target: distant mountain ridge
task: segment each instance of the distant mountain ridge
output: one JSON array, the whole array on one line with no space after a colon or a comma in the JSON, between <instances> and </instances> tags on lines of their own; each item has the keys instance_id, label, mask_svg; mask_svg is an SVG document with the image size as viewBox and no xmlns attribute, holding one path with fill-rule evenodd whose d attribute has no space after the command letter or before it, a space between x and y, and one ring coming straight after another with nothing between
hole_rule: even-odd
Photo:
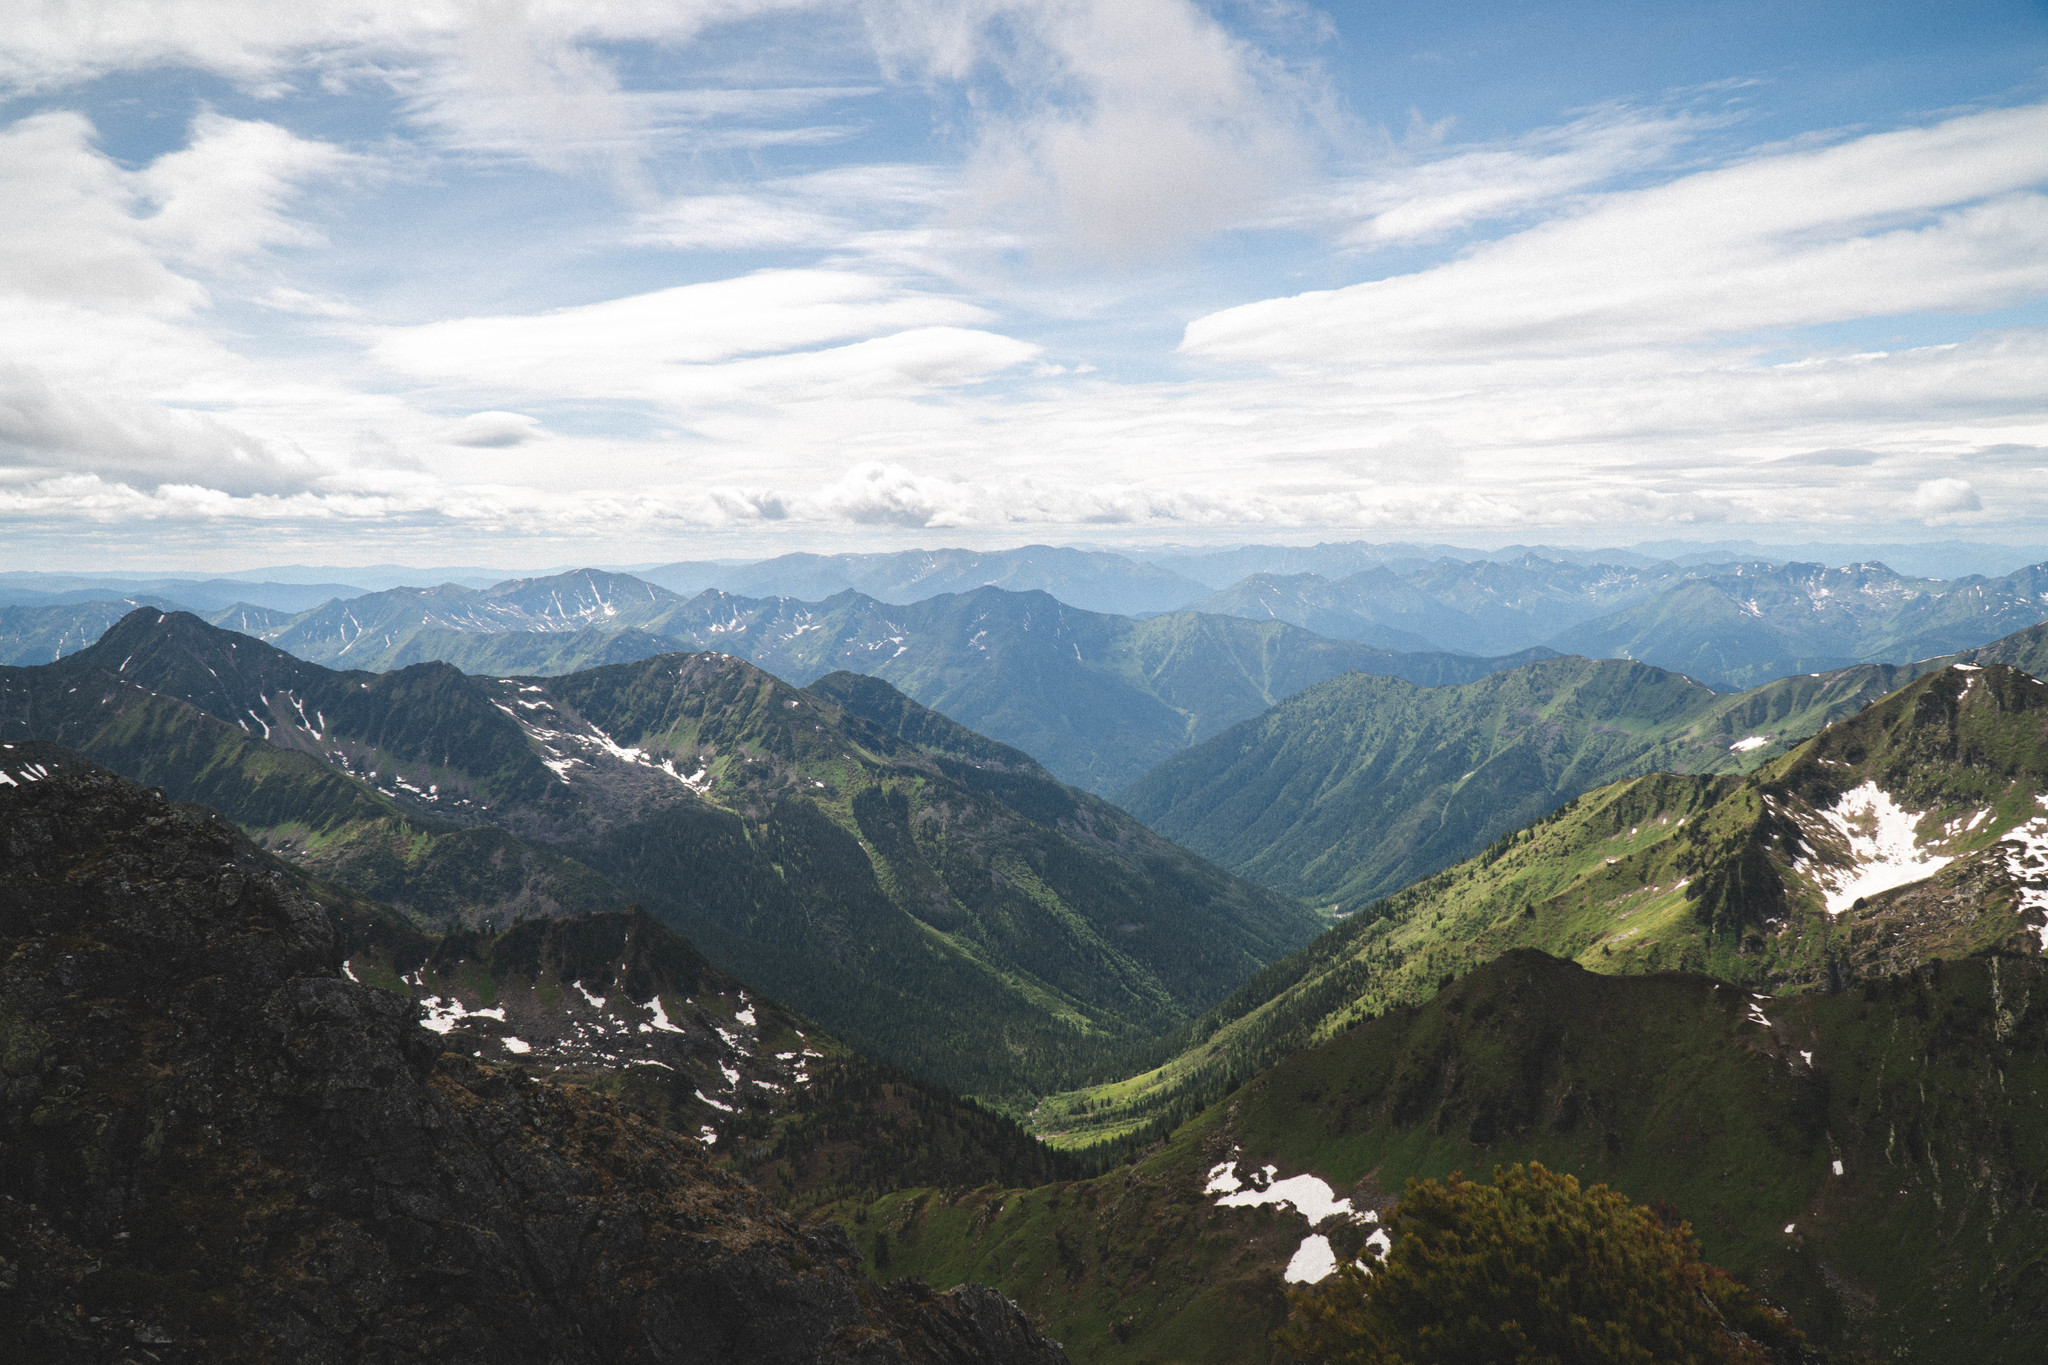
<instances>
[{"instance_id":1,"label":"distant mountain ridge","mask_svg":"<svg viewBox=\"0 0 2048 1365\"><path fill-rule=\"evenodd\" d=\"M1513 561L1483 560L1376 566L1333 580L1311 573L1254 575L1191 604L1196 611L1287 621L1334 639L1407 640L1406 648L1440 647L1494 656L1535 645L1594 658L1629 657L1691 676L1721 691L1734 691L1786 675L1872 662L1899 663L1973 647L2048 618L2048 564L2029 566L1995 579L1914 580L1879 564L1661 564L1629 567L1561 562L1530 554Z\"/></svg>"},{"instance_id":2,"label":"distant mountain ridge","mask_svg":"<svg viewBox=\"0 0 2048 1365\"><path fill-rule=\"evenodd\" d=\"M1485 660L1440 653L1413 655L1319 637L1282 623L1172 612L1142 621L1070 607L1047 594L987 587L898 606L848 591L820 604L785 598L749 599L708 591L688 600L631 576L585 570L544 579L514 580L483 591L454 587L392 590L334 602L294 617L245 606L213 614L213 623L256 636L316 663L382 672L430 661L449 661L467 672L506 675L550 674L638 660L684 647L734 653L800 686L839 668L884 676L920 701L1033 754L1063 779L1099 792L1113 791L1171 754L1314 682L1352 670L1396 674L1418 682L1466 681L1537 655ZM115 609L106 603L81 614L63 638L73 642ZM26 662L49 660L53 625L38 624Z\"/></svg>"},{"instance_id":3,"label":"distant mountain ridge","mask_svg":"<svg viewBox=\"0 0 2048 1365\"><path fill-rule=\"evenodd\" d=\"M1902 664L1972 648L2048 617L2048 564L1991 579L1911 580L1879 565L1655 564L1629 567L1537 555L1423 562L1390 557L1341 579L1260 573L1199 599L1197 608L1133 616L1087 611L1027 582L1043 581L1072 596L1065 567L1085 577L1116 557L1032 547L991 557L958 552L873 556L786 556L758 583L823 594L852 578L907 596L1000 570L1003 582L894 603L845 587L820 598L743 596L710 587L689 598L635 576L589 569L474 587L399 588L334 600L295 614L241 602L206 615L316 662L382 671L439 659L472 672L555 673L651 657L674 645L736 653L800 685L840 667L887 677L920 700L1032 753L1063 778L1104 794L1120 790L1157 763L1311 684L1351 670L1433 684L1470 681L1519 662L1559 652L1649 662L1727 693L1797 673L1825 672L1863 662ZM104 603L0 610L0 654L36 663L75 648L115 612ZM1373 547L1330 546L1299 552L1305 562L1351 562Z\"/></svg>"},{"instance_id":4,"label":"distant mountain ridge","mask_svg":"<svg viewBox=\"0 0 2048 1365\"><path fill-rule=\"evenodd\" d=\"M737 597L790 598L819 603L849 590L891 605L905 605L943 594L960 594L991 586L1018 592L1042 591L1080 610L1140 616L1181 608L1206 591L1204 584L1151 564L1112 553L1039 545L996 551L950 549L873 553L789 554L743 566L680 563L644 570L637 576L688 596L713 588Z\"/></svg>"},{"instance_id":5,"label":"distant mountain ridge","mask_svg":"<svg viewBox=\"0 0 2048 1365\"><path fill-rule=\"evenodd\" d=\"M1107 803L1061 785L1024 754L969 732L874 681L798 691L729 654L674 654L547 679L472 678L437 662L388 673L336 672L181 614L135 611L87 651L35 669L0 669L0 737L63 741L120 771L220 809L274 849L352 888L436 920L606 909L637 899L687 934L722 966L817 1019L857 1046L965 1093L1009 1094L1043 1087L1053 1076L1108 1067L1111 1056L1197 1012L1259 966L1306 940L1319 923L1304 908L1201 863Z\"/></svg>"}]
</instances>

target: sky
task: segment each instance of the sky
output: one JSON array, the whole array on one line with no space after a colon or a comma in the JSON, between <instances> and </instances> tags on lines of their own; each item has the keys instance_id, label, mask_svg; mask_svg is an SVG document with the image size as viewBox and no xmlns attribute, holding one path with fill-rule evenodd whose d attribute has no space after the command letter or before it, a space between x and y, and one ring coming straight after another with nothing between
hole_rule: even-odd
<instances>
[{"instance_id":1,"label":"sky","mask_svg":"<svg viewBox=\"0 0 2048 1365\"><path fill-rule=\"evenodd\" d=\"M1461 543L1929 539L2048 544L2048 2L1527 3L1126 0L307 0L15 1L0 46L0 569L233 568L256 564L647 562L918 545L1121 545L1447 539Z\"/></svg>"}]
</instances>

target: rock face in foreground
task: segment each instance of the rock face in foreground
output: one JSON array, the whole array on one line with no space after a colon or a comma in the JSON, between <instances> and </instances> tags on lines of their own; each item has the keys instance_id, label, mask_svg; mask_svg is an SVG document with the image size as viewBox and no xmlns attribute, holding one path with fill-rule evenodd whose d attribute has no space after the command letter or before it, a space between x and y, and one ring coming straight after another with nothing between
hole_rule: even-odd
<instances>
[{"instance_id":1,"label":"rock face in foreground","mask_svg":"<svg viewBox=\"0 0 2048 1365\"><path fill-rule=\"evenodd\" d=\"M5 758L42 761L47 777L0 787L0 1356L19 1360L573 1362L1061 1362L1066 1358L998 1294L974 1286L937 1295L909 1283L881 1291L861 1277L843 1235L805 1235L742 1181L712 1169L695 1142L644 1123L599 1097L442 1053L409 1000L343 979L330 923L226 823L40 746L18 745Z\"/></svg>"}]
</instances>

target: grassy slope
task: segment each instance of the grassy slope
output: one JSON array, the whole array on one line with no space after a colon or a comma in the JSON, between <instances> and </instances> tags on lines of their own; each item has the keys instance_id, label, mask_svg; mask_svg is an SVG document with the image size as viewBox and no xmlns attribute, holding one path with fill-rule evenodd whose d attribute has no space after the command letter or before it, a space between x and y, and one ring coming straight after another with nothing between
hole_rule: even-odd
<instances>
[{"instance_id":1,"label":"grassy slope","mask_svg":"<svg viewBox=\"0 0 2048 1365\"><path fill-rule=\"evenodd\" d=\"M1285 1316L1279 1274L1309 1229L1291 1210L1219 1208L1201 1191L1209 1168L1222 1161L1322 1176L1358 1207L1383 1209L1407 1180L1531 1159L1669 1206L1692 1223L1709 1258L1760 1286L1838 1357L2018 1364L2048 1351L2048 1217L2037 1186L2048 1153L2048 974L2037 959L1981 957L1829 994L1810 994L1756 1005L1744 992L1688 973L1608 979L1538 954L1517 952L1476 971L1421 1008L1397 1010L1293 1056L1217 1103L1130 1170L1030 1190L910 1191L841 1211L882 1275L916 1274L942 1286L973 1278L1018 1298L1081 1362L1257 1362L1271 1357L1268 1334ZM1339 1251L1355 1250L1365 1230L1325 1224Z\"/></svg>"},{"instance_id":2,"label":"grassy slope","mask_svg":"<svg viewBox=\"0 0 2048 1365\"><path fill-rule=\"evenodd\" d=\"M1427 998L1445 977L1517 947L1535 947L1609 973L1686 967L1769 988L1823 984L2006 943L2031 941L1998 845L2015 828L2040 815L2039 799L2048 789L2048 687L2010 668L1991 664L1976 672L1948 668L1920 679L1745 777L1654 774L1596 790L1485 851L1358 914L1295 956L1269 967L1196 1024L1182 1050L1158 1067L1118 1083L1050 1098L1033 1118L1038 1130L1075 1143L1118 1137L1183 1116L1266 1064L1378 1010ZM1812 867L1844 853L1818 814L1864 781L1874 782L1918 814L1920 838L1957 860L1925 884L1895 889L1837 918L1825 914Z\"/></svg>"},{"instance_id":3,"label":"grassy slope","mask_svg":"<svg viewBox=\"0 0 2048 1365\"><path fill-rule=\"evenodd\" d=\"M1120 795L1121 803L1164 834L1255 880L1349 911L1470 855L1498 836L1540 817L1567 799L1621 778L1651 771L1724 772L1751 768L1908 681L1916 670L1869 664L1818 677L1800 675L1732 696L1716 694L1688 678L1635 662L1568 657L1538 661L1460 686L1420 687L1396 679L1352 674L1321 684L1163 764ZM1752 736L1768 741L1739 753L1729 746Z\"/></svg>"}]
</instances>

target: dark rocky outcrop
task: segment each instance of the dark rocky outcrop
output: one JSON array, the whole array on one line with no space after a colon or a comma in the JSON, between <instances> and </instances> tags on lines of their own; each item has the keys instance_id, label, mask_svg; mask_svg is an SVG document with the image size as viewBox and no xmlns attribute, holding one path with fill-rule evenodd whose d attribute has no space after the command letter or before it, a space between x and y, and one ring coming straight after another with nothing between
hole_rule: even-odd
<instances>
[{"instance_id":1,"label":"dark rocky outcrop","mask_svg":"<svg viewBox=\"0 0 2048 1365\"><path fill-rule=\"evenodd\" d=\"M444 1052L409 1000L343 978L339 940L323 912L227 823L41 746L18 745L6 759L41 762L49 776L0 787L0 1358L45 1361L811 1362L1059 1362L1065 1357L998 1294L975 1286L937 1294L909 1281L883 1290L862 1278L843 1233L805 1234L742 1180L714 1169L694 1141L651 1125L595 1094Z\"/></svg>"}]
</instances>

